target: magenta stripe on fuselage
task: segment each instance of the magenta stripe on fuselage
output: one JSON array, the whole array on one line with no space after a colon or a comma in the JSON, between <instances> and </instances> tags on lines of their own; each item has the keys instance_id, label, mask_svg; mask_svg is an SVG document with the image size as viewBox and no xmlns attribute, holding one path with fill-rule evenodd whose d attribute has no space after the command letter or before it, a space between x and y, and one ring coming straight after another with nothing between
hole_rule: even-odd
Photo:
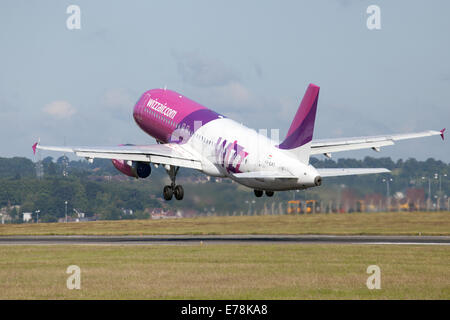
<instances>
[{"instance_id":1,"label":"magenta stripe on fuselage","mask_svg":"<svg viewBox=\"0 0 450 320\"><path fill-rule=\"evenodd\" d=\"M186 142L196 129L209 122L223 116L176 92L165 89L153 89L144 93L135 105L133 115L136 122L142 130L156 139L164 143L171 142Z\"/></svg>"}]
</instances>

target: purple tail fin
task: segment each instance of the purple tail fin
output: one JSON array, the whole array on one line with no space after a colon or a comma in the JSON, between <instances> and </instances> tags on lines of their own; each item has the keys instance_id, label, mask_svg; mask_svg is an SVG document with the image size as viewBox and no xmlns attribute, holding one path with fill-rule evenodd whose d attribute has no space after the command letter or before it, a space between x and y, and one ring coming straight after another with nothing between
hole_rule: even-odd
<instances>
[{"instance_id":1,"label":"purple tail fin","mask_svg":"<svg viewBox=\"0 0 450 320\"><path fill-rule=\"evenodd\" d=\"M277 148L293 151L298 159L305 163L309 162L310 147L308 143L312 141L319 93L320 87L313 84L310 84L307 89L298 109L293 121L284 140Z\"/></svg>"},{"instance_id":2,"label":"purple tail fin","mask_svg":"<svg viewBox=\"0 0 450 320\"><path fill-rule=\"evenodd\" d=\"M313 84L310 84L307 89L288 132L286 137L282 143L278 147L281 149L295 149L311 141L312 139L314 129L314 125L317 107L319 91L319 87Z\"/></svg>"}]
</instances>

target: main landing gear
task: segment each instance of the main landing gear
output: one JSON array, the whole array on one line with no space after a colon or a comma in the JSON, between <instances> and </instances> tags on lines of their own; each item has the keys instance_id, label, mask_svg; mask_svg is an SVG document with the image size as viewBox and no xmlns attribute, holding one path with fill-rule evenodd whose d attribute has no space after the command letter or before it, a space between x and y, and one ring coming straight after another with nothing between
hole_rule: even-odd
<instances>
[{"instance_id":1,"label":"main landing gear","mask_svg":"<svg viewBox=\"0 0 450 320\"><path fill-rule=\"evenodd\" d=\"M258 197L262 197L263 193L263 190L259 190L255 189L254 192L255 196ZM266 196L271 197L275 194L273 193L275 192L271 191L266 190L266 192L265 190Z\"/></svg>"},{"instance_id":2,"label":"main landing gear","mask_svg":"<svg viewBox=\"0 0 450 320\"><path fill-rule=\"evenodd\" d=\"M171 166L169 166L169 168L165 167L165 169L169 176L171 180L171 185L166 185L163 190L163 193L164 199L168 201L172 199L173 195L178 200L182 200L184 196L184 191L182 186L180 185L176 185L175 182L176 175L179 169L179 167Z\"/></svg>"}]
</instances>

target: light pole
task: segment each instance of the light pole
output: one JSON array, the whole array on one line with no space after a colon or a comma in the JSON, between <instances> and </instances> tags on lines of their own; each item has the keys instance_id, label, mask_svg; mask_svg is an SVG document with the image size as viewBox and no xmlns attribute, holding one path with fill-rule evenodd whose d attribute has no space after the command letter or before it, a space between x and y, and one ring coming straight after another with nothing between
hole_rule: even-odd
<instances>
[{"instance_id":1,"label":"light pole","mask_svg":"<svg viewBox=\"0 0 450 320\"><path fill-rule=\"evenodd\" d=\"M35 212L37 216L36 221L37 224L39 220L39 216L40 210L36 210Z\"/></svg>"},{"instance_id":2,"label":"light pole","mask_svg":"<svg viewBox=\"0 0 450 320\"><path fill-rule=\"evenodd\" d=\"M442 196L442 178L441 180L442 176L445 177L447 177L447 175L445 172L443 175L439 175L439 188L440 196Z\"/></svg>"},{"instance_id":3,"label":"light pole","mask_svg":"<svg viewBox=\"0 0 450 320\"><path fill-rule=\"evenodd\" d=\"M65 204L65 223L67 223L67 206L68 202L66 199Z\"/></svg>"},{"instance_id":4,"label":"light pole","mask_svg":"<svg viewBox=\"0 0 450 320\"><path fill-rule=\"evenodd\" d=\"M345 184L341 184L339 187L339 192L338 201L337 212L340 213L341 213L341 208L343 207L342 204L342 191L346 186Z\"/></svg>"},{"instance_id":5,"label":"light pole","mask_svg":"<svg viewBox=\"0 0 450 320\"><path fill-rule=\"evenodd\" d=\"M431 201L431 178L428 178L428 190L427 203L426 207L427 205L427 211L431 210L430 209ZM422 177L422 180L425 180L425 177Z\"/></svg>"},{"instance_id":6,"label":"light pole","mask_svg":"<svg viewBox=\"0 0 450 320\"><path fill-rule=\"evenodd\" d=\"M437 199L437 208L439 211L440 207L440 203L443 195L442 192L442 176L445 177L447 177L447 175L446 173L442 174L435 173L435 179L439 179L439 191Z\"/></svg>"},{"instance_id":7,"label":"light pole","mask_svg":"<svg viewBox=\"0 0 450 320\"><path fill-rule=\"evenodd\" d=\"M390 209L390 195L389 184L390 180L392 183L393 179L391 178L383 178L382 181L385 182L386 182L386 189L387 187L386 196L386 208L388 212Z\"/></svg>"}]
</instances>

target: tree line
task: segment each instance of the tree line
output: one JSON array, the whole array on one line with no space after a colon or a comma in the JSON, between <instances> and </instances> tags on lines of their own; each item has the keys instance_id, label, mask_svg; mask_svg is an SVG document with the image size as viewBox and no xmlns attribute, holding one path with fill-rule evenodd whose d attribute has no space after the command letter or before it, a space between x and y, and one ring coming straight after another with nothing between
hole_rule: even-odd
<instances>
[{"instance_id":1,"label":"tree line","mask_svg":"<svg viewBox=\"0 0 450 320\"><path fill-rule=\"evenodd\" d=\"M182 169L179 176L185 179L185 190L187 195L183 201L165 202L161 196L162 186L167 183L167 175L162 168L154 169L150 178L138 180L124 176L113 167L111 161L103 159L95 159L93 163L84 160L70 161L65 156L55 160L49 156L40 162L43 174L41 178L36 177L36 163L27 158L13 157L15 158L0 158L0 207L12 217L12 222L22 222L22 213L29 212L36 216L36 211L40 210L39 217L40 222L53 222L65 216L67 203L67 214L73 216L75 209L100 219L132 219L149 217L149 208L163 208L169 210L190 210L202 215L212 211L221 214L247 210L249 202L255 200L254 207L259 209L269 201L286 201L296 196L312 198L320 200L334 195L337 186L345 185L353 190L359 196L372 193L386 194L386 184L381 181L388 176L391 180L391 192L403 191L409 188L423 188L428 194L428 183L430 183L432 194L443 197L449 194L449 177L443 175L450 173L450 164L430 158L425 161L412 159L394 161L390 158L340 159L336 160L311 158L311 164L317 168L330 167L384 167L393 171L389 174L377 175L347 176L325 179L322 186L298 193L288 192L277 192L273 198L255 199L252 191L228 180L224 180L219 183L212 181L202 183L194 182L202 174L194 170Z\"/></svg>"}]
</instances>

